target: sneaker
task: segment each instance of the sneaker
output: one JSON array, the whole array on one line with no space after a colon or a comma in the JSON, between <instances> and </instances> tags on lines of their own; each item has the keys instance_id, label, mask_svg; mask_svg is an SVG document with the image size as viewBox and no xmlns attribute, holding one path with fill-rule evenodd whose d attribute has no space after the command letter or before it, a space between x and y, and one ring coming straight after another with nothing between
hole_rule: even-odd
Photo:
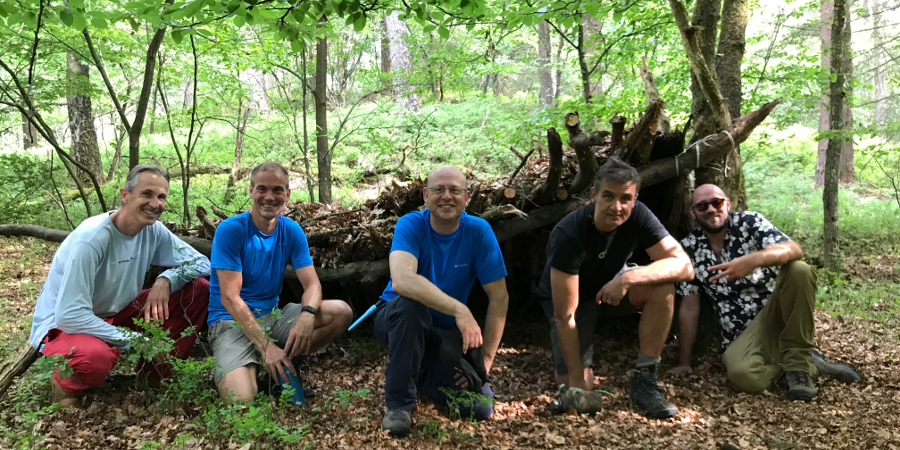
<instances>
[{"instance_id":1,"label":"sneaker","mask_svg":"<svg viewBox=\"0 0 900 450\"><path fill-rule=\"evenodd\" d=\"M819 351L811 350L812 362L820 375L827 376L845 384L849 384L855 381L861 380L863 378L859 371L847 364L827 361L825 357Z\"/></svg>"},{"instance_id":2,"label":"sneaker","mask_svg":"<svg viewBox=\"0 0 900 450\"><path fill-rule=\"evenodd\" d=\"M670 417L674 415L678 412L678 408L663 397L660 389L657 384L657 365L634 369L630 381L630 399L632 403L644 409L647 417L655 419L662 419Z\"/></svg>"},{"instance_id":3,"label":"sneaker","mask_svg":"<svg viewBox=\"0 0 900 450\"><path fill-rule=\"evenodd\" d=\"M397 409L387 411L382 422L382 430L387 431L393 436L405 436L410 433L411 425L411 415L409 411Z\"/></svg>"},{"instance_id":4,"label":"sneaker","mask_svg":"<svg viewBox=\"0 0 900 450\"><path fill-rule=\"evenodd\" d=\"M788 396L789 400L794 401L801 400L799 401L810 402L817 394L817 390L811 380L809 373L801 371L787 371L783 374L788 387Z\"/></svg>"},{"instance_id":5,"label":"sneaker","mask_svg":"<svg viewBox=\"0 0 900 450\"><path fill-rule=\"evenodd\" d=\"M551 414L563 414L573 409L580 414L595 414L603 409L603 399L601 393L593 391L587 391L579 389L569 389L558 398L551 401L549 407Z\"/></svg>"}]
</instances>

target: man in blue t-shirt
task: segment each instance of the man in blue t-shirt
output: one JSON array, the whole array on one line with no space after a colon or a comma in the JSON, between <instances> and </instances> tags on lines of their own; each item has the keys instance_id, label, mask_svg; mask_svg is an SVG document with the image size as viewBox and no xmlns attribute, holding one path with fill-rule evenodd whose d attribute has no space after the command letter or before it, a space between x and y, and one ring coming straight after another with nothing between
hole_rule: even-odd
<instances>
[{"instance_id":1,"label":"man in blue t-shirt","mask_svg":"<svg viewBox=\"0 0 900 450\"><path fill-rule=\"evenodd\" d=\"M322 300L321 284L313 267L305 234L297 223L279 214L290 197L287 170L278 163L266 162L255 167L251 173L249 195L252 201L250 211L227 219L218 226L212 245L209 317L209 338L217 366L215 378L221 397L228 402L251 401L257 390L257 368L261 358L269 374L288 381L287 372L297 376L297 368L292 359L312 353L330 342L348 327L352 316L351 308L341 300ZM276 314L286 264L292 265L304 290L301 304L292 303Z\"/></svg>"},{"instance_id":2,"label":"man in blue t-shirt","mask_svg":"<svg viewBox=\"0 0 900 450\"><path fill-rule=\"evenodd\" d=\"M423 193L427 209L406 214L396 224L390 257L391 280L381 298L387 303L376 314L374 324L376 336L391 355L386 371L385 396L388 410L383 420L383 429L394 435L407 435L410 431L412 410L416 404L417 391L421 390L437 403L446 406L449 391L466 389L493 398L493 392L486 381L477 386L469 386L470 379L459 374L459 366L450 367L445 362L447 353L455 353L468 359L476 372L483 361L485 375L490 371L504 329L508 300L505 279L507 273L497 240L487 222L464 212L471 194L467 189L465 176L455 167L443 166L430 173ZM477 277L487 294L489 305L483 333L466 304L468 295ZM458 413L482 420L494 413L489 401L463 402ZM462 342L462 348L449 347L445 342Z\"/></svg>"}]
</instances>

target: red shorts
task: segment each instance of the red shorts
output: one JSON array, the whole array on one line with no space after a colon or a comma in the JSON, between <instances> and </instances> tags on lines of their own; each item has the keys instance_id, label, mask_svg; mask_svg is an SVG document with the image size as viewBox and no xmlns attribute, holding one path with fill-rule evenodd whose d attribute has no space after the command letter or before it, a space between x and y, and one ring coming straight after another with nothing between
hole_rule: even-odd
<instances>
[{"instance_id":1,"label":"red shorts","mask_svg":"<svg viewBox=\"0 0 900 450\"><path fill-rule=\"evenodd\" d=\"M69 360L68 364L73 370L73 376L60 380L58 373L53 377L65 391L72 393L89 388L100 386L117 362L120 356L119 350L100 339L86 334L69 334L57 328L48 331L41 354L48 355L62 354ZM187 358L197 338L197 332L206 320L209 297L209 285L207 279L197 278L169 296L169 318L163 322L162 327L169 330L169 337L175 340L174 348L170 354L180 358ZM135 325L133 319L143 317L141 309L147 301L150 289L145 289L128 306L113 317L102 319L113 325L140 331ZM137 370L156 380L171 376L171 368L167 365L157 365L141 361L138 366ZM191 326L195 326L194 332L182 338L181 333Z\"/></svg>"}]
</instances>

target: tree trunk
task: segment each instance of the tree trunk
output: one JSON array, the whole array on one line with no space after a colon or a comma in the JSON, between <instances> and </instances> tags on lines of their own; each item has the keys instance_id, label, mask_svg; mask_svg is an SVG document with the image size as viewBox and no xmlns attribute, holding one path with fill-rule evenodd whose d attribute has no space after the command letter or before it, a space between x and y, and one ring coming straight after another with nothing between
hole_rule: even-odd
<instances>
[{"instance_id":1,"label":"tree trunk","mask_svg":"<svg viewBox=\"0 0 900 450\"><path fill-rule=\"evenodd\" d=\"M822 65L830 70L832 59L834 55L832 18L835 14L833 1L824 1L820 7L820 37L822 44ZM850 183L855 181L855 171L853 165L853 146L852 139L842 140L842 148L840 154L839 178L841 183ZM845 9L844 13L845 23L841 35L845 54L842 59L842 66L840 70L846 77L852 77L852 59L849 54L851 32L849 16L849 4L842 2ZM822 139L818 142L815 187L824 187L826 180L827 151L829 146L829 139ZM829 88L823 95L820 102L819 131L831 130L831 125ZM847 132L852 132L852 111L849 104L849 99L852 95L852 91L849 85L842 88L847 95L843 98L842 110L843 130Z\"/></svg>"},{"instance_id":2,"label":"tree trunk","mask_svg":"<svg viewBox=\"0 0 900 450\"><path fill-rule=\"evenodd\" d=\"M558 98L561 94L562 84L562 65L557 65L557 70L555 71L553 92L554 100ZM559 36L559 40L557 48L556 56L555 60L559 62L562 61L562 51L565 46L565 41L563 36Z\"/></svg>"},{"instance_id":3,"label":"tree trunk","mask_svg":"<svg viewBox=\"0 0 900 450\"><path fill-rule=\"evenodd\" d=\"M308 92L307 83L302 83L302 100L301 105L303 137L303 160L305 172L305 177L310 203L315 203L315 184L313 180L309 156L310 150L309 146L307 120L308 114L308 107L307 102ZM307 76L307 52L301 52L301 66L304 78Z\"/></svg>"},{"instance_id":4,"label":"tree trunk","mask_svg":"<svg viewBox=\"0 0 900 450\"><path fill-rule=\"evenodd\" d=\"M32 147L37 146L38 140L38 132L36 127L32 125L26 116L22 114L23 143L23 148L26 150Z\"/></svg>"},{"instance_id":5,"label":"tree trunk","mask_svg":"<svg viewBox=\"0 0 900 450\"><path fill-rule=\"evenodd\" d=\"M183 102L182 109L186 110L192 108L194 95L192 78L188 77L184 82L183 93Z\"/></svg>"},{"instance_id":6,"label":"tree trunk","mask_svg":"<svg viewBox=\"0 0 900 450\"><path fill-rule=\"evenodd\" d=\"M147 112L150 96L153 91L154 77L157 55L167 28L160 28L154 34L148 46L145 58L144 76L138 101L133 120L128 131L129 139L129 170L140 163L140 138ZM172 0L167 0L166 4L172 4Z\"/></svg>"},{"instance_id":7,"label":"tree trunk","mask_svg":"<svg viewBox=\"0 0 900 450\"><path fill-rule=\"evenodd\" d=\"M552 68L550 67L551 49L551 45L549 29L549 25L546 21L542 21L537 25L539 38L538 47L538 53L539 55L538 64L540 88L539 95L539 103L541 107L547 107L552 105L554 99L553 90L553 79Z\"/></svg>"},{"instance_id":8,"label":"tree trunk","mask_svg":"<svg viewBox=\"0 0 900 450\"><path fill-rule=\"evenodd\" d=\"M314 95L317 133L316 134L316 146L318 166L318 177L319 201L325 204L332 203L331 186L331 164L332 156L329 151L327 125L327 113L326 109L327 95L327 38L322 37L317 40L316 59L316 83Z\"/></svg>"},{"instance_id":9,"label":"tree trunk","mask_svg":"<svg viewBox=\"0 0 900 450\"><path fill-rule=\"evenodd\" d=\"M405 39L410 33L407 24L399 19L399 12L395 11L385 17L389 44L391 68L394 73L394 93L397 104L406 109L417 112L419 108L417 96L407 82L411 67L409 51Z\"/></svg>"},{"instance_id":10,"label":"tree trunk","mask_svg":"<svg viewBox=\"0 0 900 450\"><path fill-rule=\"evenodd\" d=\"M886 72L885 67L886 63L885 52L881 27L885 26L882 16L884 7L883 3L877 0L873 0L869 9L872 19L871 23L872 29L873 51L875 98L874 116L873 120L875 125L885 125L887 121L887 98L888 94L886 82ZM878 133L883 137L885 136L884 132Z\"/></svg>"},{"instance_id":11,"label":"tree trunk","mask_svg":"<svg viewBox=\"0 0 900 450\"><path fill-rule=\"evenodd\" d=\"M699 43L700 53L705 61L711 73L715 76L717 63L716 52L716 39L722 4L722 0L697 0L692 15L691 26L703 28L697 33ZM690 82L692 99L691 115L693 119L694 129L688 144L690 144L717 131L717 126L712 109L706 99L700 81L692 70ZM697 186L708 183L720 184L724 170L720 161L715 161L712 165L703 167L695 171L695 185ZM725 195L731 195L727 191Z\"/></svg>"},{"instance_id":12,"label":"tree trunk","mask_svg":"<svg viewBox=\"0 0 900 450\"><path fill-rule=\"evenodd\" d=\"M148 128L148 134L151 135L155 133L155 129L157 108L158 97L159 95L158 90L155 86L152 95L153 100L150 115L150 122Z\"/></svg>"},{"instance_id":13,"label":"tree trunk","mask_svg":"<svg viewBox=\"0 0 900 450\"><path fill-rule=\"evenodd\" d=\"M98 142L94 127L92 105L90 96L82 94L89 91L89 73L88 66L81 63L73 52L67 51L67 110L72 139L71 152L74 158L88 169L97 179L100 184L106 182L102 167ZM79 169L76 173L82 181L89 182L90 178Z\"/></svg>"},{"instance_id":14,"label":"tree trunk","mask_svg":"<svg viewBox=\"0 0 900 450\"><path fill-rule=\"evenodd\" d=\"M742 94L741 75L741 67L746 45L745 37L749 14L749 0L724 0L722 12L721 25L717 54L718 58L716 65L716 76L722 95L727 102L729 111L731 117L739 117L741 113ZM742 170L740 147L736 146L719 164L726 169L717 178L718 184L730 198L733 211L742 211L747 209L747 200L744 176Z\"/></svg>"},{"instance_id":15,"label":"tree trunk","mask_svg":"<svg viewBox=\"0 0 900 450\"><path fill-rule=\"evenodd\" d=\"M386 19L385 21L384 17L381 21L382 35L380 41L380 66L382 74L387 74L391 73L390 43Z\"/></svg>"},{"instance_id":16,"label":"tree trunk","mask_svg":"<svg viewBox=\"0 0 900 450\"><path fill-rule=\"evenodd\" d=\"M582 93L585 103L591 104L590 72L587 64L585 47L584 42L584 29L583 25L576 25L578 38L576 51L579 65L579 70L581 78L582 89Z\"/></svg>"},{"instance_id":17,"label":"tree trunk","mask_svg":"<svg viewBox=\"0 0 900 450\"><path fill-rule=\"evenodd\" d=\"M845 41L842 30L846 29L846 15L849 11L843 0L835 0L833 4L833 22L831 26L831 47L834 51L830 62L831 74L835 77L830 83L829 111L830 115L830 130L838 135L828 141L824 175L825 183L823 191L824 219L823 250L826 268L836 273L840 271L839 238L839 207L838 198L840 162L840 156L843 150L844 130L844 118L845 76L843 70L846 66L843 59L847 57L845 46Z\"/></svg>"},{"instance_id":18,"label":"tree trunk","mask_svg":"<svg viewBox=\"0 0 900 450\"><path fill-rule=\"evenodd\" d=\"M238 114L236 126L236 138L232 164L227 183L227 187L230 188L234 186L238 175L242 158L245 133L246 126L251 110L249 102L245 102L241 101L238 106ZM229 190L225 192L231 192Z\"/></svg>"}]
</instances>

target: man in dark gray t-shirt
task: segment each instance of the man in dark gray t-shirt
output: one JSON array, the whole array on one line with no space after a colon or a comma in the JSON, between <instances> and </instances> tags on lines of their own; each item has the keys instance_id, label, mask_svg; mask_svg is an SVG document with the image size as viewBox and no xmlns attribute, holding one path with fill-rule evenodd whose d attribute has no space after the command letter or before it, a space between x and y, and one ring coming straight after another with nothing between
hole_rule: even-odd
<instances>
[{"instance_id":1,"label":"man in dark gray t-shirt","mask_svg":"<svg viewBox=\"0 0 900 450\"><path fill-rule=\"evenodd\" d=\"M605 311L615 313L642 311L639 329L640 349L636 366L631 378L631 401L645 410L649 418L664 418L674 415L678 409L662 396L656 382L657 367L672 318L674 298L674 282L692 280L693 273L690 261L675 239L671 237L655 216L644 205L637 201L640 179L635 169L617 158L611 158L599 169L590 192L592 204L569 214L556 225L547 244L547 261L540 284L540 294L543 298L542 305L550 320L552 349L558 383L587 390L593 389L592 339L595 322L600 313ZM654 262L644 267L626 268L625 263L637 246L645 249Z\"/></svg>"}]
</instances>

